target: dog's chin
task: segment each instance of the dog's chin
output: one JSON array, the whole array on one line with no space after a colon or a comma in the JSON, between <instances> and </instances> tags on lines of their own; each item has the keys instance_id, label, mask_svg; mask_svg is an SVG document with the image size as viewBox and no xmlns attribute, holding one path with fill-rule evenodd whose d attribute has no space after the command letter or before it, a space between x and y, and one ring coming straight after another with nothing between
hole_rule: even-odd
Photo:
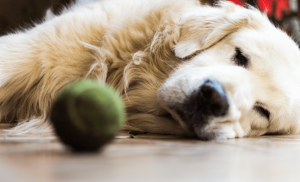
<instances>
[{"instance_id":1,"label":"dog's chin","mask_svg":"<svg viewBox=\"0 0 300 182\"><path fill-rule=\"evenodd\" d=\"M201 134L202 135L198 135L195 131L195 127L193 123L192 122L192 116L185 113L179 110L175 110L168 108L167 107L168 114L165 115L164 117L165 117L179 123L182 128L183 128L186 134L186 137L195 138L203 139L202 138L198 136L204 136ZM203 137L204 140L206 138L204 137Z\"/></svg>"},{"instance_id":2,"label":"dog's chin","mask_svg":"<svg viewBox=\"0 0 300 182\"><path fill-rule=\"evenodd\" d=\"M194 121L200 118L195 118L193 115L185 113L179 110L173 110L168 108L168 114L167 114L163 116L171 120L174 120L179 123L181 127L185 130L186 136L187 137L194 138L206 141L217 139L224 139L233 138L235 137L235 133L232 129L227 127L225 121L224 124L220 123L213 124L211 122L214 118L201 117L201 122Z\"/></svg>"},{"instance_id":3,"label":"dog's chin","mask_svg":"<svg viewBox=\"0 0 300 182\"><path fill-rule=\"evenodd\" d=\"M193 130L193 129L192 125L187 124L186 121L188 121L184 114L179 113L174 110L167 108L166 107L167 113L162 116L170 120L173 120L175 122L179 123L179 124L183 129L185 132L185 136L188 137L197 138L197 137L194 131Z\"/></svg>"},{"instance_id":4,"label":"dog's chin","mask_svg":"<svg viewBox=\"0 0 300 182\"><path fill-rule=\"evenodd\" d=\"M188 114L183 112L179 110L176 110L175 112L177 116L178 120L176 121L180 122L181 126L183 126L185 130L186 130L190 137L197 138L203 140L212 140L216 138L217 137L216 134L212 133L207 133L205 130L206 127L209 122L210 122L211 118L203 117L201 118L201 122L196 122L194 121L198 119L192 114Z\"/></svg>"}]
</instances>

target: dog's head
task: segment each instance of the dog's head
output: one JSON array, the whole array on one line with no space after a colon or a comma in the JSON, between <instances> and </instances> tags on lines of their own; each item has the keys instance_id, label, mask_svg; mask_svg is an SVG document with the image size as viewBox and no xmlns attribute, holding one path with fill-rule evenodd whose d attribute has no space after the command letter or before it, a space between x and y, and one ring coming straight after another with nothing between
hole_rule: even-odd
<instances>
[{"instance_id":1,"label":"dog's head","mask_svg":"<svg viewBox=\"0 0 300 182\"><path fill-rule=\"evenodd\" d=\"M175 54L182 62L164 83L158 92L158 97L161 104L186 131L197 136L201 139L212 139L262 135L268 133L293 134L300 133L300 53L298 47L290 37L270 23L267 17L256 10L243 8L227 2L223 2L216 8L210 7L195 9L185 14L181 19L181 35L174 48Z\"/></svg>"}]
</instances>

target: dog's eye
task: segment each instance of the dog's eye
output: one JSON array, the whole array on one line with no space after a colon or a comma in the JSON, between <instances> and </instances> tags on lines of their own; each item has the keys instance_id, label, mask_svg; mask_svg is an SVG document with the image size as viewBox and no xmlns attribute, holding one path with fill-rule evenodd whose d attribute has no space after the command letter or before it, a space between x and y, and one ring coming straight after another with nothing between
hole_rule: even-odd
<instances>
[{"instance_id":1,"label":"dog's eye","mask_svg":"<svg viewBox=\"0 0 300 182\"><path fill-rule=\"evenodd\" d=\"M266 119L270 120L270 112L264 108L260 106L255 106L254 109L255 110L262 116L268 118Z\"/></svg>"},{"instance_id":2,"label":"dog's eye","mask_svg":"<svg viewBox=\"0 0 300 182\"><path fill-rule=\"evenodd\" d=\"M236 50L236 52L233 58L233 62L234 61L236 65L245 67L246 68L247 68L249 63L249 59L243 55L243 54L240 48L237 47L235 50Z\"/></svg>"}]
</instances>

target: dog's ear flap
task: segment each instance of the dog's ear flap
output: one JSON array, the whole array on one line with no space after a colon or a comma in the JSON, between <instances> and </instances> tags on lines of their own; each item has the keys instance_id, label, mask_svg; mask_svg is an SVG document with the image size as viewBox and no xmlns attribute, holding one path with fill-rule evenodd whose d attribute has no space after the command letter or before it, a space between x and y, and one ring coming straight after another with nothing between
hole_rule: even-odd
<instances>
[{"instance_id":1,"label":"dog's ear flap","mask_svg":"<svg viewBox=\"0 0 300 182\"><path fill-rule=\"evenodd\" d=\"M244 26L251 23L250 21L253 19L254 14L258 14L244 8L233 4L229 2L222 2L218 5L221 7L211 7L207 6L198 8L182 17L181 22L181 34L180 38L174 48L176 56L180 58L188 57L192 55L196 52L204 50L208 48L216 43L226 36Z\"/></svg>"}]
</instances>

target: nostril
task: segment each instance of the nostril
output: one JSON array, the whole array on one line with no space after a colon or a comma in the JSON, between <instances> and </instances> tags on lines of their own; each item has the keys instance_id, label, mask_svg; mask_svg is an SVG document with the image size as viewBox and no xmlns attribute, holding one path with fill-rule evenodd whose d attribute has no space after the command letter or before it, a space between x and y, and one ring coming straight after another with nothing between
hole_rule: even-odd
<instances>
[{"instance_id":1,"label":"nostril","mask_svg":"<svg viewBox=\"0 0 300 182\"><path fill-rule=\"evenodd\" d=\"M215 116L222 116L226 115L226 113L228 109L228 104L226 107L226 104L221 103L219 104L212 104L210 108L210 109Z\"/></svg>"},{"instance_id":2,"label":"nostril","mask_svg":"<svg viewBox=\"0 0 300 182\"><path fill-rule=\"evenodd\" d=\"M186 122L192 122L193 124L197 123L199 125L200 123L205 124L208 119L214 117L220 117L225 116L228 112L229 108L229 104L226 93L222 85L218 81L207 79L198 88L183 104L176 108L176 112L179 117Z\"/></svg>"},{"instance_id":3,"label":"nostril","mask_svg":"<svg viewBox=\"0 0 300 182\"><path fill-rule=\"evenodd\" d=\"M220 111L221 107L219 104L212 104L210 107L210 109L215 115L219 115L220 112L217 111Z\"/></svg>"},{"instance_id":4,"label":"nostril","mask_svg":"<svg viewBox=\"0 0 300 182\"><path fill-rule=\"evenodd\" d=\"M203 98L208 99L210 99L211 98L213 93L212 94L213 91L210 86L203 86L201 89L201 93L203 97Z\"/></svg>"},{"instance_id":5,"label":"nostril","mask_svg":"<svg viewBox=\"0 0 300 182\"><path fill-rule=\"evenodd\" d=\"M199 101L199 106L205 111L207 115L222 116L226 115L228 111L229 107L226 94L221 84L218 82L214 80L206 80L201 86L199 91L200 93Z\"/></svg>"}]
</instances>

